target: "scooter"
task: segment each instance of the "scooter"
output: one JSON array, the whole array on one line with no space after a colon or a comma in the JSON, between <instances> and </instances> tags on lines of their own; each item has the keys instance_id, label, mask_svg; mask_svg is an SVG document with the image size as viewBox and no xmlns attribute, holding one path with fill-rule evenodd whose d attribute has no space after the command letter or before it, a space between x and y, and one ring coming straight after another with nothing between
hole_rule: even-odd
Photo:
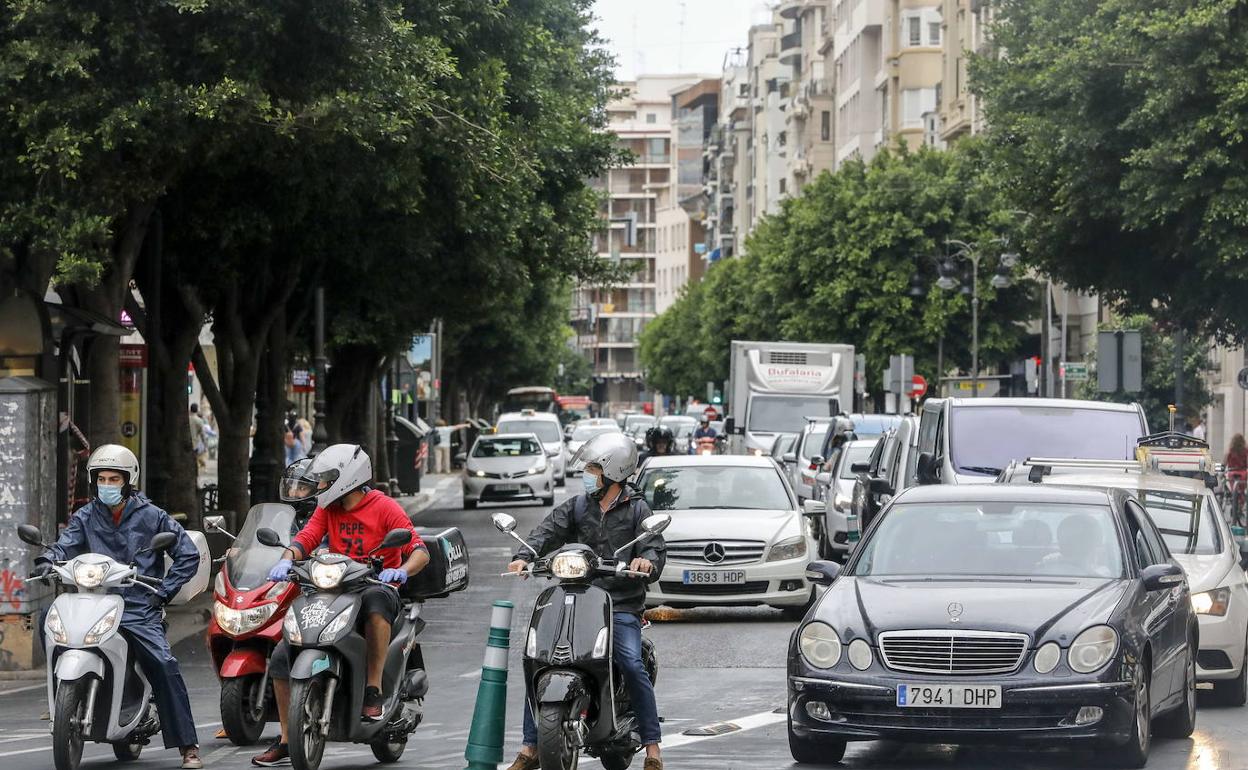
<instances>
[{"instance_id":1,"label":"scooter","mask_svg":"<svg viewBox=\"0 0 1248 770\"><path fill-rule=\"evenodd\" d=\"M91 553L53 564L53 571L44 577L27 578L27 582L57 579L77 592L59 594L44 619L44 643L48 663L47 691L52 722L53 764L56 770L77 770L86 741L111 744L117 760L136 761L150 738L160 730L160 721L153 702L151 685L130 651L128 639L118 632L124 611L123 597L108 591L137 585L156 592L163 581L139 574L135 565L125 565L105 555ZM146 552L165 552L176 544L178 536L168 531L154 535ZM46 548L38 528L28 524L17 527L20 539L29 545Z\"/></svg>"},{"instance_id":2,"label":"scooter","mask_svg":"<svg viewBox=\"0 0 1248 770\"><path fill-rule=\"evenodd\" d=\"M425 626L419 602L405 602L393 628L383 672L383 716L376 722L363 721L360 716L365 689L366 641L355 622L361 605L360 592L353 590L368 584L391 586L374 579L380 560L372 558L378 551L402 547L411 541L411 530L399 528L387 533L379 547L369 554L372 564L360 563L343 554L318 553L292 566L291 578L302 590L283 620L283 628L292 656L289 720L289 750L293 770L318 770L328 740L368 744L377 760L386 763L398 762L411 735L423 720L423 698L429 687L418 637ZM286 547L274 529L261 527L255 532L258 542L271 548Z\"/></svg>"},{"instance_id":3,"label":"scooter","mask_svg":"<svg viewBox=\"0 0 1248 770\"><path fill-rule=\"evenodd\" d=\"M626 770L642 746L626 685L613 668L612 601L609 592L590 583L596 577L650 577L647 573L630 570L621 556L635 546L661 533L672 523L670 514L651 515L642 521L643 534L615 551L612 559L601 558L587 545L570 544L544 560L515 533L516 520L506 513L496 513L491 517L495 528L518 541L536 557L524 572L503 574L552 577L559 582L539 595L526 637L524 667L528 696L538 731L538 756L543 770L575 770L581 752L599 759L606 770ZM652 683L657 680L657 660L652 642L643 637L643 660Z\"/></svg>"},{"instance_id":4,"label":"scooter","mask_svg":"<svg viewBox=\"0 0 1248 770\"><path fill-rule=\"evenodd\" d=\"M226 530L224 516L204 516L204 530L224 535L234 541L224 557L224 564L215 581L213 615L207 630L208 649L221 684L220 711L223 726L230 741L236 745L252 745L260 739L266 723L277 720L276 705L267 666L273 650L281 639L284 617L299 593L298 585L290 582L272 583L268 578L268 570L280 557L283 549L265 546L255 540L257 530L264 527L279 531L297 531L296 511L292 506L280 503L264 503L252 507L238 536Z\"/></svg>"}]
</instances>

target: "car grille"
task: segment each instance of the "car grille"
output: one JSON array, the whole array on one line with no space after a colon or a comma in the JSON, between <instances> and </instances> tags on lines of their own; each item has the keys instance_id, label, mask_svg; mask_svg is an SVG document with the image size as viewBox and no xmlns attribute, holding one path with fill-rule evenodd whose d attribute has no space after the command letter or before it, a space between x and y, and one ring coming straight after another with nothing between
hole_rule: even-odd
<instances>
[{"instance_id":1,"label":"car grille","mask_svg":"<svg viewBox=\"0 0 1248 770\"><path fill-rule=\"evenodd\" d=\"M527 471L517 471L513 472L501 472L497 473L493 472L485 472L485 478L498 479L520 479L529 475Z\"/></svg>"},{"instance_id":2,"label":"car grille","mask_svg":"<svg viewBox=\"0 0 1248 770\"><path fill-rule=\"evenodd\" d=\"M660 581L660 587L663 593L669 595L693 595L710 596L766 593L768 586L768 581L753 581L732 585L716 585L712 584L696 585L686 585L680 582L668 581Z\"/></svg>"},{"instance_id":3,"label":"car grille","mask_svg":"<svg viewBox=\"0 0 1248 770\"><path fill-rule=\"evenodd\" d=\"M729 565L742 564L760 561L766 548L765 541L745 540L688 540L684 541L667 541L666 546L666 554L668 561L698 564Z\"/></svg>"},{"instance_id":4,"label":"car grille","mask_svg":"<svg viewBox=\"0 0 1248 770\"><path fill-rule=\"evenodd\" d=\"M884 665L895 671L936 674L969 675L1013 672L1018 668L1027 650L1028 640L1027 635L995 632L924 630L883 632L879 636L879 646Z\"/></svg>"},{"instance_id":5,"label":"car grille","mask_svg":"<svg viewBox=\"0 0 1248 770\"><path fill-rule=\"evenodd\" d=\"M975 710L952 712L948 709L902 708L885 704L854 703L836 706L836 711L848 723L855 726L883 728L972 730L980 731L1001 729L1008 730L1056 728L1073 720L1076 711L1067 706L1055 705L1008 705L1001 709Z\"/></svg>"}]
</instances>

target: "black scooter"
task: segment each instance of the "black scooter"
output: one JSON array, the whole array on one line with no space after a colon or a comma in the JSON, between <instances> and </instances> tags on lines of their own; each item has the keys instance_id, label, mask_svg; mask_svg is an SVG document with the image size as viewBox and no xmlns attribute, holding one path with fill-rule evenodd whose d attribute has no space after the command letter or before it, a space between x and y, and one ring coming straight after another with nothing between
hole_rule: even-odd
<instances>
[{"instance_id":1,"label":"black scooter","mask_svg":"<svg viewBox=\"0 0 1248 770\"><path fill-rule=\"evenodd\" d=\"M390 763L400 760L409 735L417 729L423 717L421 701L429 686L417 637L425 626L419 603L405 603L394 624L383 672L383 715L375 722L361 720L366 674L366 639L355 627L361 603L359 588L366 584L387 585L374 578L379 561L367 565L342 554L320 553L292 566L291 577L303 590L285 616L284 635L292 650L289 721L291 765L297 770L318 770L327 740L368 744L379 762ZM375 552L405 546L411 539L410 529L391 529ZM275 531L263 527L255 536L265 546L284 545Z\"/></svg>"},{"instance_id":2,"label":"black scooter","mask_svg":"<svg viewBox=\"0 0 1248 770\"><path fill-rule=\"evenodd\" d=\"M559 582L539 595L526 637L524 667L528 695L538 731L538 754L543 770L575 770L581 751L600 760L606 770L626 770L642 745L625 683L613 668L612 599L608 592L590 583L597 576L627 576L648 579L648 574L630 570L620 557L635 545L660 534L671 522L671 515L657 513L642 521L643 535L615 551L613 559L600 558L588 545L569 544L545 560L534 553L535 559L523 573L504 573L551 577ZM495 526L533 551L515 532L516 520L508 514L497 513L491 518ZM643 638L643 659L652 683L657 679L657 661L651 641Z\"/></svg>"}]
</instances>

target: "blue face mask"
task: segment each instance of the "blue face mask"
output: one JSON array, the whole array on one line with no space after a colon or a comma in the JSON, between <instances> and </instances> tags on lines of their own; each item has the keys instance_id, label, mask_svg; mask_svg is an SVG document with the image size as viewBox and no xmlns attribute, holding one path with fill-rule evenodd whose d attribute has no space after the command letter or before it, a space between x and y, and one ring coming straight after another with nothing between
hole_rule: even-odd
<instances>
[{"instance_id":1,"label":"blue face mask","mask_svg":"<svg viewBox=\"0 0 1248 770\"><path fill-rule=\"evenodd\" d=\"M111 508L120 504L123 500L122 491L122 487L118 485L97 485L99 499L107 506Z\"/></svg>"},{"instance_id":2,"label":"blue face mask","mask_svg":"<svg viewBox=\"0 0 1248 770\"><path fill-rule=\"evenodd\" d=\"M585 492L591 496L598 492L601 487L600 478L599 476L586 472L582 473L582 479Z\"/></svg>"}]
</instances>

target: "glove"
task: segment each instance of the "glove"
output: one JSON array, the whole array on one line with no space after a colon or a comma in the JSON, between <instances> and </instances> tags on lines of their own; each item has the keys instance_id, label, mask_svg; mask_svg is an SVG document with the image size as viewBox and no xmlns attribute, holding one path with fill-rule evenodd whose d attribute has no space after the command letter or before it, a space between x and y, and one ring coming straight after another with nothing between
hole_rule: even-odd
<instances>
[{"instance_id":1,"label":"glove","mask_svg":"<svg viewBox=\"0 0 1248 770\"><path fill-rule=\"evenodd\" d=\"M288 579L290 570L293 565L292 559L281 559L275 565L268 574L268 580L275 582L282 582Z\"/></svg>"},{"instance_id":2,"label":"glove","mask_svg":"<svg viewBox=\"0 0 1248 770\"><path fill-rule=\"evenodd\" d=\"M403 569L390 568L382 570L379 576L380 581L386 583L396 583L401 585L405 583L408 577L407 573Z\"/></svg>"},{"instance_id":3,"label":"glove","mask_svg":"<svg viewBox=\"0 0 1248 770\"><path fill-rule=\"evenodd\" d=\"M35 565L30 574L29 577L34 578L45 578L54 572L54 568L52 564L48 562L40 562Z\"/></svg>"}]
</instances>

